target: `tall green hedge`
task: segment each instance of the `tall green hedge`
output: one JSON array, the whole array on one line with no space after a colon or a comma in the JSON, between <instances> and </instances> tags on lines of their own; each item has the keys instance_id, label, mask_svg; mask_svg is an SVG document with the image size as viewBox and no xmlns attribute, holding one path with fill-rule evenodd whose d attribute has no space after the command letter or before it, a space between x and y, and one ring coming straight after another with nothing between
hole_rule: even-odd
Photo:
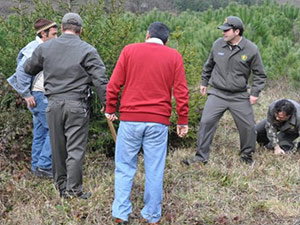
<instances>
[{"instance_id":1,"label":"tall green hedge","mask_svg":"<svg viewBox=\"0 0 300 225\"><path fill-rule=\"evenodd\" d=\"M190 91L190 125L191 131L186 139L179 141L175 134L176 112L174 111L171 118L172 123L170 131L170 146L194 146L196 142L196 137L199 121L205 98L199 95L199 85L202 67L206 60L213 42L222 34L216 27L221 24L228 15L235 15L241 17L245 24L245 31L244 36L257 44L260 49L263 60L269 79L281 79L297 87L300 86L300 52L299 48L300 32L300 22L299 8L289 5L279 5L271 1L266 1L259 5L250 6L231 3L226 8L216 10L210 9L203 12L185 11L178 14L154 10L144 14L137 15L123 10L122 1L112 0L104 4L104 0L84 5L76 5L76 1L70 1L69 5L62 2L54 8L50 1L34 1L35 10L30 14L26 14L24 9L20 7L15 9L15 13L6 18L0 18L0 72L6 78L14 72L16 65L15 59L19 50L34 38L33 22L42 16L60 23L62 16L76 6L78 12L84 19L84 30L82 39L90 43L97 48L107 68L107 75L110 76L123 46L133 42L144 42L146 30L150 23L157 21L161 21L167 24L171 31L169 46L175 48L183 55L185 64L186 74ZM101 106L95 97L93 104L93 111L90 129L90 149L96 149L103 148L109 151L113 148L113 142L104 118L100 112ZM1 86L1 101L0 110L7 110L14 106L16 96L14 90Z\"/></svg>"}]
</instances>

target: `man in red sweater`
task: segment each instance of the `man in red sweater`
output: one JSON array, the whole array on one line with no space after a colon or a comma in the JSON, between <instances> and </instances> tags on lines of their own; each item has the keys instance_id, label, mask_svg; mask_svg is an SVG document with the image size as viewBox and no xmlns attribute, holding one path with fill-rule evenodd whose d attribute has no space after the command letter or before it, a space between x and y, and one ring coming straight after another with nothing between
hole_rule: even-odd
<instances>
[{"instance_id":1,"label":"man in red sweater","mask_svg":"<svg viewBox=\"0 0 300 225\"><path fill-rule=\"evenodd\" d=\"M131 44L125 47L122 51L107 87L106 117L113 122L117 118L115 114L119 94L122 87L122 95L119 109L121 122L118 131L116 144L115 167L115 197L112 208L112 214L118 224L127 224L129 215L132 211L132 206L130 200L130 195L132 184L136 170L137 157L141 145L144 151L145 179L144 207L141 212L142 218L150 224L159 224L161 216L161 204L163 193L163 177L166 157L169 119L171 114L172 108L171 100L173 94L176 100L176 109L178 117L177 128L177 132L180 137L184 137L188 131L188 91L182 56L175 50L166 46L169 36L169 30L167 26L160 22L154 22L149 27L146 36L146 43Z\"/></svg>"}]
</instances>

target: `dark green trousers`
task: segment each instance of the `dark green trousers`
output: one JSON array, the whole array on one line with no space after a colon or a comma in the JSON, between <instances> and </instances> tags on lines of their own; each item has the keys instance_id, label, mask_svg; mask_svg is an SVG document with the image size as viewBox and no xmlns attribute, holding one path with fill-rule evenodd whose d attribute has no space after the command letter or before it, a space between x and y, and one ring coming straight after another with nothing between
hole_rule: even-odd
<instances>
[{"instance_id":1,"label":"dark green trousers","mask_svg":"<svg viewBox=\"0 0 300 225\"><path fill-rule=\"evenodd\" d=\"M50 138L52 150L52 161L55 186L59 191L80 192L82 191L82 166L86 148L88 135L89 111L88 103L81 100L51 100L50 96L47 111L47 118L49 126Z\"/></svg>"},{"instance_id":2,"label":"dark green trousers","mask_svg":"<svg viewBox=\"0 0 300 225\"><path fill-rule=\"evenodd\" d=\"M216 131L218 123L220 119L223 115L226 110L229 110L238 129L240 137L240 153L241 157L251 157L255 149L256 136L254 116L253 110L251 105L249 99L234 99L234 96L230 96L223 98L210 94L207 99L201 119L200 124L198 135L196 156L199 160L204 162L208 161L209 156L210 152L210 146L213 140L214 135Z\"/></svg>"}]
</instances>

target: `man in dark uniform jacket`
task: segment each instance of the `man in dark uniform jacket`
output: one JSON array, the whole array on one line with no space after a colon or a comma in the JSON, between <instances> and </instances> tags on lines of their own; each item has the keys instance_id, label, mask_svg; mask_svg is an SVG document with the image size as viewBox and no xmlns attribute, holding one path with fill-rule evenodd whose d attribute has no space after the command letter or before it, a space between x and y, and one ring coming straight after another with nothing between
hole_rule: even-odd
<instances>
[{"instance_id":1,"label":"man in dark uniform jacket","mask_svg":"<svg viewBox=\"0 0 300 225\"><path fill-rule=\"evenodd\" d=\"M261 122L256 125L257 137L257 142L261 145L265 146L267 149L274 150L274 154L284 154L288 151L297 151L299 145L294 143L294 140L298 138L300 134L300 104L292 100L286 99L279 99L281 100L274 101L269 107L267 115L267 119L262 120Z\"/></svg>"},{"instance_id":2,"label":"man in dark uniform jacket","mask_svg":"<svg viewBox=\"0 0 300 225\"><path fill-rule=\"evenodd\" d=\"M197 151L195 157L189 160L182 161L188 165L193 162L199 162L206 163L209 158L211 144L219 121L225 111L229 110L234 120L239 132L240 138L240 154L241 160L247 163L252 163L252 155L255 150L256 137L254 115L252 105L257 102L259 94L264 87L266 82L266 75L258 47L243 36L244 26L242 20L238 17L234 16L230 16L225 19L224 25L217 27L222 30L223 37L216 40L213 45L209 56L203 68L200 90L201 95L209 94L201 118L197 144ZM249 79L252 73L252 83L250 93L248 91ZM207 89L208 85L212 88Z\"/></svg>"},{"instance_id":3,"label":"man in dark uniform jacket","mask_svg":"<svg viewBox=\"0 0 300 225\"><path fill-rule=\"evenodd\" d=\"M89 117L89 105L88 98L90 94L90 85L94 85L99 98L105 106L106 100L106 87L108 80L105 74L105 67L96 49L79 38L82 31L82 19L78 14L72 13L67 13L62 20L62 35L53 41L52 40L43 44L39 45L30 58L25 62L24 67L26 73L35 74L42 70L44 71L44 80L45 94L49 100L49 104L47 110L47 118L49 126L52 150L53 170L55 184L60 193L61 197L68 197L73 196L85 199L91 195L91 192L83 193L82 184L82 166L87 142Z\"/></svg>"}]
</instances>

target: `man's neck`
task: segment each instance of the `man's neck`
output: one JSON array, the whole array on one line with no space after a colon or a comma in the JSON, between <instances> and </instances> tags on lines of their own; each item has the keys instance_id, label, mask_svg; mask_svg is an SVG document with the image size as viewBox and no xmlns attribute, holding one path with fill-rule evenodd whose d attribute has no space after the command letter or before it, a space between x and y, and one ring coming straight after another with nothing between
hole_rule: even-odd
<instances>
[{"instance_id":1,"label":"man's neck","mask_svg":"<svg viewBox=\"0 0 300 225\"><path fill-rule=\"evenodd\" d=\"M234 46L239 44L242 39L242 37L241 36L237 36L235 39L230 42L229 43L229 44Z\"/></svg>"},{"instance_id":2,"label":"man's neck","mask_svg":"<svg viewBox=\"0 0 300 225\"><path fill-rule=\"evenodd\" d=\"M62 32L65 34L68 34L79 35L74 32L75 31L70 30L66 30Z\"/></svg>"}]
</instances>

